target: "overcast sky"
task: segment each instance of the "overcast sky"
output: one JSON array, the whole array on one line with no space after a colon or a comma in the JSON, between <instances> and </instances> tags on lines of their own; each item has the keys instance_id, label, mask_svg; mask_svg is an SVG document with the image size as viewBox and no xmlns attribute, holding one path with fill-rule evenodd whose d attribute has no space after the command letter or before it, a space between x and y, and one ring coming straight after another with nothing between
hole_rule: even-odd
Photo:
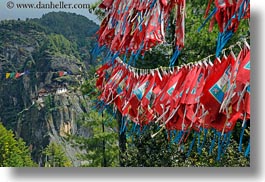
<instances>
[{"instance_id":1,"label":"overcast sky","mask_svg":"<svg viewBox=\"0 0 265 182\"><path fill-rule=\"evenodd\" d=\"M89 13L87 9L20 9L16 8L16 4L12 9L7 8L9 4L23 3L23 4L27 3L32 4L30 3L39 4L40 1L42 4L46 3L50 3L51 1L54 3L58 3L58 4L63 1L66 5L67 3L76 4L80 4L78 3L86 4L90 4L96 1L97 0L0 0L0 20L11 19L16 19L20 18L20 19L24 20L27 18L39 18L44 14L54 11L61 11L70 12L86 16L87 17L92 20L98 24L100 23L96 16L92 14ZM11 3L9 2L12 1Z\"/></svg>"}]
</instances>

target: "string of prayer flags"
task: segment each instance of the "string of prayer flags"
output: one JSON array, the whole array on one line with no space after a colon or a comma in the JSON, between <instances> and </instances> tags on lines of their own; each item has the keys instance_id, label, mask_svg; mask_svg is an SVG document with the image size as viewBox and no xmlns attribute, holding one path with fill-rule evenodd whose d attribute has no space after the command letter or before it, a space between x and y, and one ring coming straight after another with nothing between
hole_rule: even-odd
<instances>
[{"instance_id":1,"label":"string of prayer flags","mask_svg":"<svg viewBox=\"0 0 265 182\"><path fill-rule=\"evenodd\" d=\"M18 79L24 75L29 75L31 73L35 73L35 72L31 72L27 70L23 72L8 72L3 75L3 78L8 79ZM65 76L68 75L72 75L74 74L70 71L57 71L59 72L55 72L53 73L57 73L59 77ZM38 73L50 73L48 72L36 72Z\"/></svg>"},{"instance_id":2,"label":"string of prayer flags","mask_svg":"<svg viewBox=\"0 0 265 182\"><path fill-rule=\"evenodd\" d=\"M206 22L210 20L210 25L209 29L211 32L216 21L217 24L219 29L219 31L217 41L216 56L218 57L220 54L222 50L233 35L237 30L241 20L244 19L249 19L250 17L250 0L215 0L214 3L215 6L213 10L202 25L198 30L199 32L202 28L206 23ZM213 0L209 0L205 15L206 17L208 14L209 10Z\"/></svg>"},{"instance_id":3,"label":"string of prayer flags","mask_svg":"<svg viewBox=\"0 0 265 182\"><path fill-rule=\"evenodd\" d=\"M178 0L177 3L176 7L175 20L176 23L175 28L175 50L171 59L170 58L170 62L169 66L173 67L177 59L180 54L180 52L184 46L185 30L185 12L186 0Z\"/></svg>"},{"instance_id":4,"label":"string of prayer flags","mask_svg":"<svg viewBox=\"0 0 265 182\"><path fill-rule=\"evenodd\" d=\"M58 71L59 78L60 77L68 75L72 75L72 72L70 71Z\"/></svg>"},{"instance_id":5,"label":"string of prayer flags","mask_svg":"<svg viewBox=\"0 0 265 182\"><path fill-rule=\"evenodd\" d=\"M210 14L211 15L208 15L211 5L213 2L213 0L208 0L208 5L206 9L205 14L206 19L202 26L198 29L200 30L206 23L206 22L210 20L210 25L209 30L212 31L214 24L217 23L220 33L224 32L228 30L232 30L235 33L239 25L241 19L249 19L250 17L250 0L214 0L214 8Z\"/></svg>"},{"instance_id":6,"label":"string of prayer flags","mask_svg":"<svg viewBox=\"0 0 265 182\"><path fill-rule=\"evenodd\" d=\"M116 57L122 54L126 56L130 54L129 64L136 60L140 54L142 55L156 45L166 43L165 35L166 27L168 26L170 14L173 12L175 13L174 19L175 25L175 36L174 40L175 50L170 60L170 67L174 66L175 62L184 46L185 28L185 16L186 0L159 0L126 0L122 1L118 0L102 0L104 1L98 6L106 11L106 15L101 24L98 33L98 44L94 49L93 54L98 54L106 47L109 51L107 58L114 60ZM219 30L216 52L216 56L218 57L221 51L237 30L241 19L250 19L250 0L209 0L205 14L206 20L199 29L199 32L205 24L210 20L210 26L209 30L211 31L215 23L217 23ZM212 4L214 4L214 8L208 17L208 14Z\"/></svg>"},{"instance_id":7,"label":"string of prayer flags","mask_svg":"<svg viewBox=\"0 0 265 182\"><path fill-rule=\"evenodd\" d=\"M169 131L181 131L186 133L192 130L199 132L205 129L213 129L217 132L228 135L233 129L239 120L245 121L250 119L250 49L247 43L236 57L231 48L231 53L227 56L225 55L221 58L216 58L213 63L210 60L200 61L196 63L191 63L174 68L162 69L137 69L124 63L118 58L112 63L107 63L101 66L97 71L98 78L96 86L101 92L99 99L107 105L114 104L114 107L118 109L122 116L130 120L142 128L152 122L159 123L161 127L165 128Z\"/></svg>"},{"instance_id":8,"label":"string of prayer flags","mask_svg":"<svg viewBox=\"0 0 265 182\"><path fill-rule=\"evenodd\" d=\"M110 56L114 59L121 54L131 54L131 59L137 59L138 55L142 54L146 51L159 44L165 43L165 33L169 20L170 14L175 8L175 20L176 24L175 33L175 38L176 52L172 58L171 63L172 66L184 45L184 36L185 0L173 0L169 1L165 0L126 0L122 1L118 0L102 0L104 1L98 6L106 11L106 15L101 24L98 33L98 45L93 52L95 54L99 53L105 45L110 51Z\"/></svg>"},{"instance_id":9,"label":"string of prayer flags","mask_svg":"<svg viewBox=\"0 0 265 182\"><path fill-rule=\"evenodd\" d=\"M61 77L67 75L67 72L63 71L59 71L58 73L60 78Z\"/></svg>"},{"instance_id":10,"label":"string of prayer flags","mask_svg":"<svg viewBox=\"0 0 265 182\"><path fill-rule=\"evenodd\" d=\"M238 121L243 121L242 126L246 127L246 121L250 121L250 48L246 42L244 47L236 57L231 48L231 52L227 57L222 51L237 29L241 20L250 18L250 0L209 0L205 15L206 19L198 30L199 32L205 24L210 21L209 31L211 31L216 22L219 30L215 55L216 59L212 62L208 59L195 63L191 63L176 67L174 65L184 46L185 28L185 12L186 0L103 0L99 7L105 10L106 15L101 24L98 33L98 44L93 51L93 57L106 48L108 52L103 61L108 62L96 71L98 78L96 84L101 93L99 100L102 105L112 105L123 115L122 129L126 128L129 120L141 129L151 123L158 123L161 128L159 132L166 128L169 139L174 131L175 142L180 143L185 142L191 132L194 131L194 138L190 146L191 150L197 136L199 141L198 151L201 151L208 130L214 131L214 137L209 152L211 153L215 140L218 140L218 161L223 151L222 146L227 146L233 129ZM165 32L172 12L175 12L174 20L175 24L174 51L167 69L161 68L148 70L135 68L130 65L136 61L140 55L144 56L145 52L160 44L166 43ZM119 59L120 54L131 59L123 62ZM202 130L204 134L203 140L200 144L200 134ZM250 144L244 155L249 155ZM214 2L214 8L208 16L210 9ZM225 55L220 57L221 53Z\"/></svg>"},{"instance_id":11,"label":"string of prayer flags","mask_svg":"<svg viewBox=\"0 0 265 182\"><path fill-rule=\"evenodd\" d=\"M5 76L6 79L13 78L17 79L22 76L26 74L28 74L28 72L24 72L20 73L18 72L14 73L16 72L12 72L10 73L6 73Z\"/></svg>"}]
</instances>

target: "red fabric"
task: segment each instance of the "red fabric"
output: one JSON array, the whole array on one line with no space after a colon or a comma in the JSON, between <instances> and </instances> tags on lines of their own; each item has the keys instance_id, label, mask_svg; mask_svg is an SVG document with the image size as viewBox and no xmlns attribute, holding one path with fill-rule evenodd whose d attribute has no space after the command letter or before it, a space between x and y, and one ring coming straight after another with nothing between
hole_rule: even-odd
<instances>
[{"instance_id":1,"label":"red fabric","mask_svg":"<svg viewBox=\"0 0 265 182\"><path fill-rule=\"evenodd\" d=\"M142 107L147 109L149 104L150 104L151 99L153 90L156 84L156 83L160 81L158 76L157 72L155 72L153 77L152 75L150 78L150 83L146 89L146 91L142 99L141 106L142 104Z\"/></svg>"},{"instance_id":2,"label":"red fabric","mask_svg":"<svg viewBox=\"0 0 265 182\"><path fill-rule=\"evenodd\" d=\"M126 98L124 97L126 86L126 82L128 78L128 73L126 73L125 76L120 82L116 90L117 95L114 97L116 97L113 101L114 104L116 105L118 110L122 113L123 101Z\"/></svg>"},{"instance_id":3,"label":"red fabric","mask_svg":"<svg viewBox=\"0 0 265 182\"><path fill-rule=\"evenodd\" d=\"M181 98L180 93L184 86L183 84L185 81L190 70L187 68L183 67L183 69L182 67L180 71L179 69L179 74L180 74L178 79L178 83L175 89L172 94L172 97L170 97L171 102L170 107L175 109L175 107L176 109L179 103Z\"/></svg>"},{"instance_id":4,"label":"red fabric","mask_svg":"<svg viewBox=\"0 0 265 182\"><path fill-rule=\"evenodd\" d=\"M237 81L242 83L245 84L249 83L250 81L250 51L249 51L246 56L240 64L238 71L238 73L236 79Z\"/></svg>"},{"instance_id":5,"label":"red fabric","mask_svg":"<svg viewBox=\"0 0 265 182\"><path fill-rule=\"evenodd\" d=\"M231 62L232 68L230 82L230 87L228 91L225 95L224 98L225 104L223 104L222 112L225 113L225 108L228 107L232 106L234 110L237 110L237 102L238 104L239 99L242 94L241 93L244 89L244 84L237 81L236 78L238 74L239 67L249 50L247 47L244 47L240 52L236 60L230 54L229 57L231 58ZM243 112L243 108L241 105L238 109L239 111Z\"/></svg>"},{"instance_id":6,"label":"red fabric","mask_svg":"<svg viewBox=\"0 0 265 182\"><path fill-rule=\"evenodd\" d=\"M15 77L16 79L20 77L21 74L20 73L16 73Z\"/></svg>"},{"instance_id":7,"label":"red fabric","mask_svg":"<svg viewBox=\"0 0 265 182\"><path fill-rule=\"evenodd\" d=\"M179 94L178 95L180 99L180 103L185 104L186 104L186 97L188 94L192 85L193 81L196 79L197 67L194 67L190 69L189 70L186 76L184 81L183 81L181 86L179 90Z\"/></svg>"},{"instance_id":8,"label":"red fabric","mask_svg":"<svg viewBox=\"0 0 265 182\"><path fill-rule=\"evenodd\" d=\"M184 42L185 26L185 8L186 4L185 0L179 0L177 4L176 19L175 37L176 39L176 47L177 45L179 49L182 49L184 46Z\"/></svg>"},{"instance_id":9,"label":"red fabric","mask_svg":"<svg viewBox=\"0 0 265 182\"><path fill-rule=\"evenodd\" d=\"M165 84L160 84L160 87L156 87L154 93L156 93L156 97L153 104L154 106L154 110L160 115L162 115L164 111L165 113L165 108L167 104L170 95L167 92L167 90L171 87L175 87L174 84L176 84L177 81L175 75L174 76L170 75L168 75L168 79L163 82Z\"/></svg>"},{"instance_id":10,"label":"red fabric","mask_svg":"<svg viewBox=\"0 0 265 182\"><path fill-rule=\"evenodd\" d=\"M102 91L103 88L105 84L104 84L106 81L106 77L110 74L111 70L115 65L117 63L114 63L114 65L109 64L111 63L107 63L103 65L96 71L96 73L98 77L98 79L96 81L96 87L100 90Z\"/></svg>"},{"instance_id":11,"label":"red fabric","mask_svg":"<svg viewBox=\"0 0 265 182\"><path fill-rule=\"evenodd\" d=\"M141 101L137 98L136 91L138 91L140 87L148 81L148 77L146 76L141 75L137 80L137 81L134 87L131 92L131 94L124 108L122 115L126 115L128 114L133 118L134 122L137 117L138 113L138 109L140 102Z\"/></svg>"},{"instance_id":12,"label":"red fabric","mask_svg":"<svg viewBox=\"0 0 265 182\"><path fill-rule=\"evenodd\" d=\"M200 98L203 94L203 87L204 89L206 75L207 73L204 67L200 66L200 67L197 72L197 74L193 82L190 90L188 94L187 95L185 103L187 104L186 107L186 118L191 121L191 124L194 129L199 129L198 126L199 124L197 120L200 118L198 117L202 114L199 114L199 110L201 109L200 102ZM197 122L197 126L196 124Z\"/></svg>"},{"instance_id":13,"label":"red fabric","mask_svg":"<svg viewBox=\"0 0 265 182\"><path fill-rule=\"evenodd\" d=\"M207 18L209 12L212 2L212 0L208 0L208 4L205 12L204 18Z\"/></svg>"},{"instance_id":14,"label":"red fabric","mask_svg":"<svg viewBox=\"0 0 265 182\"><path fill-rule=\"evenodd\" d=\"M152 93L154 100L154 101L151 106L154 111L160 115L163 113L164 109L159 103L157 103L158 98L160 98L160 94L164 94L162 92L162 90L165 86L169 80L170 75L169 74L165 74L164 76L163 74L162 80L160 82L156 82L156 86L154 88Z\"/></svg>"},{"instance_id":15,"label":"red fabric","mask_svg":"<svg viewBox=\"0 0 265 182\"><path fill-rule=\"evenodd\" d=\"M64 76L64 71L60 71L58 72L59 76L60 77Z\"/></svg>"},{"instance_id":16,"label":"red fabric","mask_svg":"<svg viewBox=\"0 0 265 182\"><path fill-rule=\"evenodd\" d=\"M245 105L244 110L246 114L246 119L250 119L251 111L250 107L251 105L251 99L250 88L250 84L248 88L247 89L247 91L245 97L245 101L244 99Z\"/></svg>"},{"instance_id":17,"label":"red fabric","mask_svg":"<svg viewBox=\"0 0 265 182\"><path fill-rule=\"evenodd\" d=\"M126 69L121 65L117 65L119 66L115 67L111 75L109 80L108 80L102 93L100 96L100 99L107 103L108 103L114 99L116 95L116 89L118 86L118 85L126 75Z\"/></svg>"},{"instance_id":18,"label":"red fabric","mask_svg":"<svg viewBox=\"0 0 265 182\"><path fill-rule=\"evenodd\" d=\"M191 107L187 107L187 105L186 101L189 101L187 96L188 96L192 88L194 83L197 83L193 80L197 80L198 77L195 76L199 76L197 74L198 68L196 67L194 67L190 69L187 74L184 81L183 81L181 86L178 88L179 92L175 94L178 95L179 99L179 104L178 102L179 107L176 114L177 114L178 119L176 123L175 124L177 129L186 130L191 123L191 121L186 118L187 116L187 111L188 109L192 109Z\"/></svg>"},{"instance_id":19,"label":"red fabric","mask_svg":"<svg viewBox=\"0 0 265 182\"><path fill-rule=\"evenodd\" d=\"M167 25L167 21L173 8L178 4L182 9L178 11L184 12L183 9L185 6L185 0L177 1L160 0L154 1L126 0L123 1L119 0L105 0L100 4L100 8L106 9L107 13L106 17L103 21L98 32L99 37L98 41L100 46L105 45L113 52L117 52L118 51L122 54L128 50L129 53L134 53L142 47L142 53L147 50L160 43L163 43L165 39L165 32ZM181 20L181 25L177 24L177 45L181 45L183 48L184 30L184 16L178 16L178 20ZM181 28L179 29L179 25Z\"/></svg>"},{"instance_id":20,"label":"red fabric","mask_svg":"<svg viewBox=\"0 0 265 182\"><path fill-rule=\"evenodd\" d=\"M217 8L217 13L216 11L215 17L219 27L219 29L222 33L224 30L224 29L228 23L228 22L232 17L235 13L236 7L236 1L234 0L215 0L215 4ZM238 26L238 22L236 20L235 22L236 18L231 24L228 28L228 30L233 30Z\"/></svg>"},{"instance_id":21,"label":"red fabric","mask_svg":"<svg viewBox=\"0 0 265 182\"><path fill-rule=\"evenodd\" d=\"M217 118L211 123L211 127L216 129L217 131L226 133L233 130L238 119L239 117L240 119L241 113L239 112L235 112L237 113L233 113L231 118L227 118L226 115L222 114L218 114Z\"/></svg>"},{"instance_id":22,"label":"red fabric","mask_svg":"<svg viewBox=\"0 0 265 182\"><path fill-rule=\"evenodd\" d=\"M178 72L178 83L176 86L174 91L173 92L171 97L169 97L170 107L170 109L167 115L168 120L170 116L171 118L168 122L166 126L169 129L175 129L179 126L177 126L177 122L179 118L178 111L180 109L182 109L180 105L180 100L181 98L180 93L182 88L183 90L183 83L185 82L187 75L188 74L190 70L187 68L184 67L179 70L177 70Z\"/></svg>"},{"instance_id":23,"label":"red fabric","mask_svg":"<svg viewBox=\"0 0 265 182\"><path fill-rule=\"evenodd\" d=\"M245 46L236 59L231 53L228 57L224 56L220 62L216 59L213 66L206 66L197 64L192 66L184 66L173 71L162 71L154 70L147 74L139 74L139 70L132 68L128 69L125 65L117 61L113 65L105 64L97 70L98 79L97 86L101 91L100 99L109 104L114 104L121 113L142 127L153 121L157 121L161 124L165 124L167 130L181 130L186 131L191 129L199 131L201 127L206 128L214 128L223 133L232 131L238 119L250 119L250 113L250 50Z\"/></svg>"},{"instance_id":24,"label":"red fabric","mask_svg":"<svg viewBox=\"0 0 265 182\"><path fill-rule=\"evenodd\" d=\"M206 123L209 122L216 120L216 116L219 111L221 103L222 98L221 94L223 88L224 90L228 80L224 77L227 77L225 72L227 69L228 75L229 73L228 66L230 65L227 59L223 58L220 64L216 59L214 65L211 69L211 71L208 76L206 80L205 85L203 91L204 95L202 96L200 100L204 107L209 113L207 119L209 119L209 121L205 121ZM220 82L220 86L221 88L219 89L214 87L214 86L220 87L217 85L215 85L219 82Z\"/></svg>"},{"instance_id":25,"label":"red fabric","mask_svg":"<svg viewBox=\"0 0 265 182\"><path fill-rule=\"evenodd\" d=\"M185 77L181 77L186 79L182 80L181 79L180 85L176 87L176 91L173 94L175 97L174 101L170 101L173 102L170 107L175 108L170 110L170 114L169 115L167 115L172 117L175 112L175 116L171 119L167 125L167 127L172 129L172 128L180 130L187 130L188 128L191 124L192 118L196 116L194 116L194 112L195 105L191 105L196 103L195 99L196 97L196 89L202 90L202 86L201 81L204 79L198 79L200 74L201 74L202 69L197 67L194 67L186 73ZM176 113L177 106L178 108L177 112ZM174 103L175 107L172 105ZM199 100L196 101L199 102Z\"/></svg>"},{"instance_id":26,"label":"red fabric","mask_svg":"<svg viewBox=\"0 0 265 182\"><path fill-rule=\"evenodd\" d=\"M103 1L99 6L99 8L105 9L110 7L112 4L114 0L103 0Z\"/></svg>"},{"instance_id":27,"label":"red fabric","mask_svg":"<svg viewBox=\"0 0 265 182\"><path fill-rule=\"evenodd\" d=\"M189 104L194 104L198 103L199 99L199 98L202 94L202 91L205 83L205 79L206 75L205 68L201 66L196 66L195 68L196 70L191 78L185 78L191 80L189 88L186 91L186 97L184 103Z\"/></svg>"},{"instance_id":28,"label":"red fabric","mask_svg":"<svg viewBox=\"0 0 265 182\"><path fill-rule=\"evenodd\" d=\"M238 28L240 21L241 18L249 19L250 17L250 2L247 7L246 5L247 1L244 1L243 10L245 13L244 17L240 17L240 20L239 17L240 13L241 13L239 8L242 4L244 0L215 0L214 3L217 10L215 14L212 18L210 22L209 31L212 31L213 27L216 21L220 32L223 32L225 27L228 25L228 30L233 30L231 31L236 32ZM212 1L212 0L208 0L208 5L205 12L205 19L208 15ZM229 25L227 24L230 23Z\"/></svg>"}]
</instances>

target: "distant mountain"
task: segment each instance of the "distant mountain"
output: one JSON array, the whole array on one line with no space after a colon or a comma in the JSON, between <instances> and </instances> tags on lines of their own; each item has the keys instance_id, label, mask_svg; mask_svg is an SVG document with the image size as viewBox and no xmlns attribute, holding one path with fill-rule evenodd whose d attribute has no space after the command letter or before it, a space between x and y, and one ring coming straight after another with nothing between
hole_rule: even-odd
<instances>
[{"instance_id":1,"label":"distant mountain","mask_svg":"<svg viewBox=\"0 0 265 182\"><path fill-rule=\"evenodd\" d=\"M0 120L6 128L12 129L17 136L23 138L31 150L34 161L42 167L46 159L42 152L44 148L52 142L56 142L63 146L67 155L72 161L74 165L79 166L78 161L75 156L76 150L71 147L64 138L67 135L83 131L78 125L77 122L82 115L89 111L90 101L84 97L78 89L87 77L87 68L92 62L90 53L92 46L95 42L95 36L98 26L90 20L82 16L71 13L60 13L49 13L38 19L29 19L25 21L5 20L0 22ZM15 73L21 73L28 70L28 74L15 78ZM68 73L65 75L59 75L59 71ZM6 73L10 73L7 79Z\"/></svg>"},{"instance_id":2,"label":"distant mountain","mask_svg":"<svg viewBox=\"0 0 265 182\"><path fill-rule=\"evenodd\" d=\"M68 39L72 41L76 41L77 42L79 46L84 46L87 42L86 43L88 37L93 37L95 36L95 32L98 30L99 26L95 23L84 16L75 14L76 13L58 12L52 12L42 16L40 19L31 19L29 20L37 23L47 28L47 33L52 33L61 34L65 36Z\"/></svg>"}]
</instances>

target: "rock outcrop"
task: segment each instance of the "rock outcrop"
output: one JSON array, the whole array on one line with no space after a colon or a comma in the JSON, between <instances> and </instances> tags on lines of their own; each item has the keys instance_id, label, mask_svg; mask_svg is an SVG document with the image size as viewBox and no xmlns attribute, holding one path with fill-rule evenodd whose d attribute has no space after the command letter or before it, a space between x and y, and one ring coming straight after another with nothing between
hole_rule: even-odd
<instances>
[{"instance_id":1,"label":"rock outcrop","mask_svg":"<svg viewBox=\"0 0 265 182\"><path fill-rule=\"evenodd\" d=\"M24 139L32 152L33 159L41 166L43 166L45 158L41 152L50 142L54 141L61 144L64 148L67 156L72 160L74 166L78 166L79 162L76 157L76 149L72 148L65 138L69 135L83 131L78 124L78 120L83 117L83 115L89 111L89 100L82 95L78 88L83 83L86 78L86 70L85 63L76 55L58 50L52 50L55 48L47 46L47 41L51 42L50 38L41 26L31 22L17 21L2 21L0 24L0 72L1 76L0 81L0 120L8 129L12 129L15 132L16 136ZM12 73L23 72L27 70L27 74L17 78L10 76L6 79L6 73ZM71 46L71 42L64 38L62 39ZM67 73L59 76L59 71Z\"/></svg>"}]
</instances>

